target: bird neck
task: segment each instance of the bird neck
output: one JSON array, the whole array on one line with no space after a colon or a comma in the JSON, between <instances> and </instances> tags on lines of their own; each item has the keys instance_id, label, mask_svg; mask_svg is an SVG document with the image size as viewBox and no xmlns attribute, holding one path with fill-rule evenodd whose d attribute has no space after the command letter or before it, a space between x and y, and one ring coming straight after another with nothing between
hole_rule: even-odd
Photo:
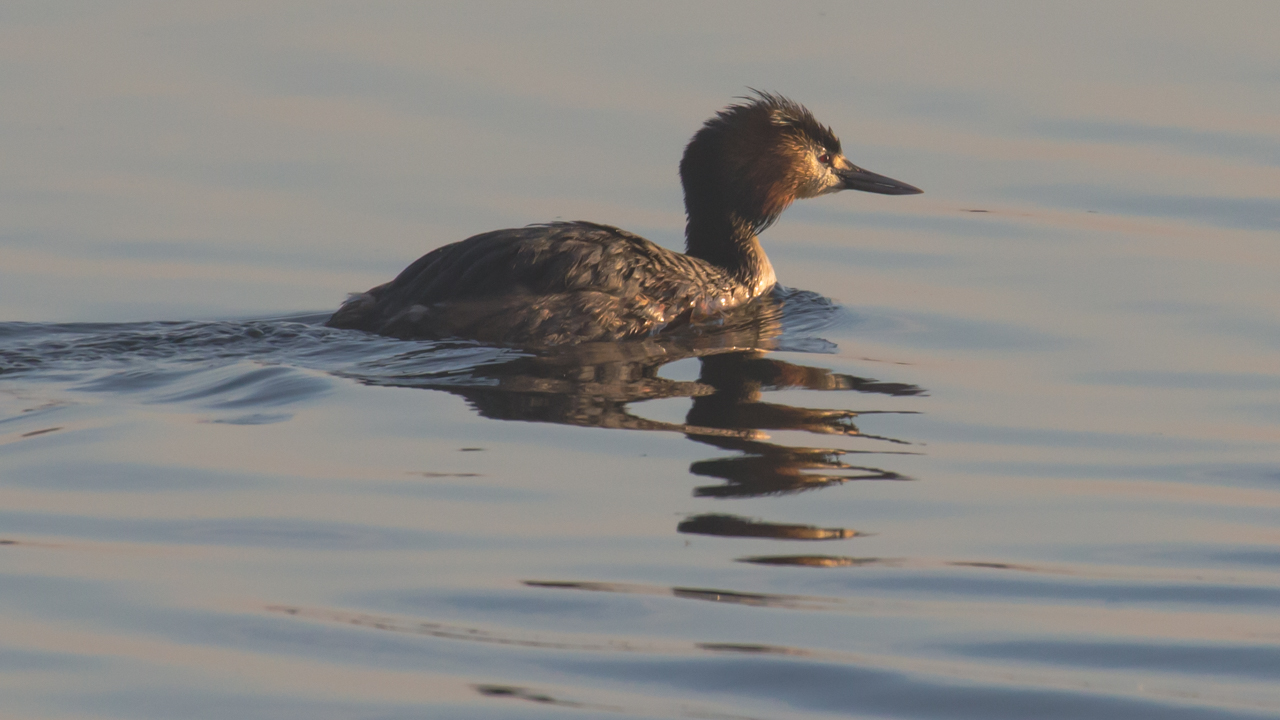
<instances>
[{"instance_id":1,"label":"bird neck","mask_svg":"<svg viewBox=\"0 0 1280 720\"><path fill-rule=\"evenodd\" d=\"M686 231L686 254L706 261L729 272L735 279L748 287L753 297L764 293L777 282L773 268L756 235L757 223L738 217L735 213L696 211L689 207Z\"/></svg>"}]
</instances>

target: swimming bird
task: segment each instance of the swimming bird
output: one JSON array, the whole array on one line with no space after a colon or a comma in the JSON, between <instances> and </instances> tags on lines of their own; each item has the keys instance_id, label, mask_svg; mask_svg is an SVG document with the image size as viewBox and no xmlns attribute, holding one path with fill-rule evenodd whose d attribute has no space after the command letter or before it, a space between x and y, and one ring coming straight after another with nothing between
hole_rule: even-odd
<instances>
[{"instance_id":1,"label":"swimming bird","mask_svg":"<svg viewBox=\"0 0 1280 720\"><path fill-rule=\"evenodd\" d=\"M857 167L843 155L839 138L801 105L777 94L759 92L721 110L701 127L686 146L679 168L687 217L685 254L669 250L619 228L588 222L558 222L487 232L431 251L407 267L394 280L350 297L326 323L329 327L358 329L401 338L467 338L519 347L645 338L692 324L713 321L767 293L776 285L776 274L757 237L794 201L851 189L890 195L920 194L919 188Z\"/></svg>"}]
</instances>

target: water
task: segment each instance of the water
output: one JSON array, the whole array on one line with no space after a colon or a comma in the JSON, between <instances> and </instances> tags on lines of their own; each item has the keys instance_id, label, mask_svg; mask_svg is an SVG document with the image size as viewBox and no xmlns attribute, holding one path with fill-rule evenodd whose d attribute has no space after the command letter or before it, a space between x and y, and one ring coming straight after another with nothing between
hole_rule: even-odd
<instances>
[{"instance_id":1,"label":"water","mask_svg":"<svg viewBox=\"0 0 1280 720\"><path fill-rule=\"evenodd\" d=\"M12 2L0 14L0 433L0 716L20 718L594 718L1280 718L1280 124L1280 13L1269 4L889 5L432 6L387 3L176 6ZM663 340L533 354L463 342L403 342L321 327L344 293L381 283L428 248L492 228L563 218L610 221L674 248L680 244L679 152L698 123L748 86L788 93L835 128L853 161L925 189L910 199L847 193L800 203L763 237L786 291L741 324Z\"/></svg>"}]
</instances>

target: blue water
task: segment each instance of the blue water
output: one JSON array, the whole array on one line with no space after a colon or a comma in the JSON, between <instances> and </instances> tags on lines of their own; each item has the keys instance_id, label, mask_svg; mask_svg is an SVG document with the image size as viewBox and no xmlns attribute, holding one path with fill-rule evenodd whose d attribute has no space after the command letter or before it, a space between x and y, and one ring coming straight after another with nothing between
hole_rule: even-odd
<instances>
[{"instance_id":1,"label":"blue water","mask_svg":"<svg viewBox=\"0 0 1280 720\"><path fill-rule=\"evenodd\" d=\"M1273 7L1131 2L1046 8L1014 4L635 7L271 3L260 8L15 2L0 11L0 385L0 716L20 718L1280 718L1280 180L1280 60ZM785 288L747 317L672 337L533 353L464 341L408 342L322 327L345 293L382 283L427 249L485 230L563 218L611 222L677 248L683 227L675 165L691 131L749 85L792 95L834 128L854 162L926 189L918 198L842 194L799 203L762 237Z\"/></svg>"}]
</instances>

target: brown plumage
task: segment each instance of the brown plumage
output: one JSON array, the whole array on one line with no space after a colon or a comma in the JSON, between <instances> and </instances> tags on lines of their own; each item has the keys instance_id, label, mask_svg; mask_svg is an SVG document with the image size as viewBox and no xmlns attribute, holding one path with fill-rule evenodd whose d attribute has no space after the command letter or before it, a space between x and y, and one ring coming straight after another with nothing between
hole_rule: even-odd
<instances>
[{"instance_id":1,"label":"brown plumage","mask_svg":"<svg viewBox=\"0 0 1280 720\"><path fill-rule=\"evenodd\" d=\"M484 233L434 250L410 265L393 281L352 297L327 321L330 327L359 329L402 338L462 337L525 347L646 337L681 325L714 319L768 292L777 280L757 237L793 201L850 188L886 194L914 194L919 189L852 166L842 155L839 139L800 105L776 95L759 93L721 111L701 128L687 146L680 167L687 215L686 254L673 252L616 227L585 222L554 223Z\"/></svg>"}]
</instances>

